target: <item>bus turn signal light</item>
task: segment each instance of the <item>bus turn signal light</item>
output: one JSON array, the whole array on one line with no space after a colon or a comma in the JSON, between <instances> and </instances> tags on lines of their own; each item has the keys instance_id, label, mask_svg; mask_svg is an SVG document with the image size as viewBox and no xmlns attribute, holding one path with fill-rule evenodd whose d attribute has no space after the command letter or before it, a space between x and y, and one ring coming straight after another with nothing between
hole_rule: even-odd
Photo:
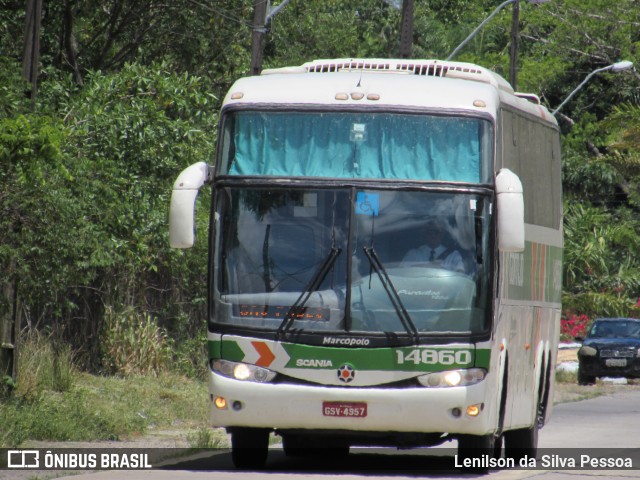
<instances>
[{"instance_id":1,"label":"bus turn signal light","mask_svg":"<svg viewBox=\"0 0 640 480\"><path fill-rule=\"evenodd\" d=\"M470 417L475 417L479 415L482 409L482 404L474 404L476 405L471 405L467 407L466 411L467 415L472 416Z\"/></svg>"}]
</instances>

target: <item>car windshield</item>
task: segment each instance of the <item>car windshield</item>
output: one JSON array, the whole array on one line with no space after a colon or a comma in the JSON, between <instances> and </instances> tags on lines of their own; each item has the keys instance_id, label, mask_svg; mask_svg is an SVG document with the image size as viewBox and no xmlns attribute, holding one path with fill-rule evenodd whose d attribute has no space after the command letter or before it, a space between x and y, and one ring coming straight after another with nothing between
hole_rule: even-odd
<instances>
[{"instance_id":1,"label":"car windshield","mask_svg":"<svg viewBox=\"0 0 640 480\"><path fill-rule=\"evenodd\" d=\"M219 189L216 201L216 259L214 263L214 322L242 328L275 331L378 333L415 336L437 333L467 334L486 331L490 297L490 264L489 233L491 205L490 197L474 193L445 193L347 188L322 189L296 188L283 189L226 187Z\"/></svg>"},{"instance_id":2,"label":"car windshield","mask_svg":"<svg viewBox=\"0 0 640 480\"><path fill-rule=\"evenodd\" d=\"M640 321L626 320L622 319L620 320L616 320L598 321L594 322L589 334L589 338L640 338Z\"/></svg>"}]
</instances>

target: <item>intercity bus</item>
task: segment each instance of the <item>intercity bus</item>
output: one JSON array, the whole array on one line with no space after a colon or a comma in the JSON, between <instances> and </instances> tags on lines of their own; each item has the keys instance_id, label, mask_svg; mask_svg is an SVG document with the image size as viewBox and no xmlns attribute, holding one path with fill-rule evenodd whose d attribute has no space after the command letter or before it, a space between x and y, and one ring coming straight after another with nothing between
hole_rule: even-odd
<instances>
[{"instance_id":1,"label":"intercity bus","mask_svg":"<svg viewBox=\"0 0 640 480\"><path fill-rule=\"evenodd\" d=\"M551 413L559 325L562 269L562 212L560 142L557 122L535 95L516 93L501 76L473 64L432 60L334 59L263 71L261 75L239 79L229 90L221 110L215 166L200 162L181 172L174 186L170 212L171 246L186 249L194 244L194 211L197 192L206 184L213 190L209 242L208 322L209 382L212 427L225 427L231 436L232 456L237 467L261 467L267 459L270 434L280 435L286 455L321 451L347 454L351 446L423 447L449 443L466 456L475 447L513 457L535 452L538 432Z\"/></svg>"}]
</instances>

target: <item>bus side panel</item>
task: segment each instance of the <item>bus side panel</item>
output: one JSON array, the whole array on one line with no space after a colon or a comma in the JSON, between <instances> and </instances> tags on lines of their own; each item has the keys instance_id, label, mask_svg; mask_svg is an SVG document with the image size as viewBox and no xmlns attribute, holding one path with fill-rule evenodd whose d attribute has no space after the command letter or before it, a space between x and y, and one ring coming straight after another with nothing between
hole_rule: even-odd
<instances>
[{"instance_id":1,"label":"bus side panel","mask_svg":"<svg viewBox=\"0 0 640 480\"><path fill-rule=\"evenodd\" d=\"M553 395L553 383L557 342L558 329L559 309L545 308L522 305L511 305L503 304L500 309L497 334L505 339L506 353L508 357L507 398L505 417L505 430L531 427L535 422L537 417L538 401L543 401L544 389L550 389L545 396L549 399L545 416L549 416Z\"/></svg>"},{"instance_id":2,"label":"bus side panel","mask_svg":"<svg viewBox=\"0 0 640 480\"><path fill-rule=\"evenodd\" d=\"M557 127L527 113L505 106L499 111L498 160L497 168L510 168L521 180L524 188L526 250L521 253L502 253L500 258L498 306L496 310L497 326L496 335L504 336L509 360L508 393L505 429L528 428L536 421L538 403L546 401L545 420L549 417L553 402L553 384L559 335L562 284L562 203L560 137Z\"/></svg>"},{"instance_id":3,"label":"bus side panel","mask_svg":"<svg viewBox=\"0 0 640 480\"><path fill-rule=\"evenodd\" d=\"M552 402L552 383L556 361L559 327L561 285L557 278L561 273L561 247L528 241L525 253L502 253L501 259L499 304L497 310L496 338L503 339L508 358L508 393L505 420L505 429L528 428L533 425L536 419L539 402L545 402L548 407ZM559 232L528 226L529 237L559 237Z\"/></svg>"}]
</instances>

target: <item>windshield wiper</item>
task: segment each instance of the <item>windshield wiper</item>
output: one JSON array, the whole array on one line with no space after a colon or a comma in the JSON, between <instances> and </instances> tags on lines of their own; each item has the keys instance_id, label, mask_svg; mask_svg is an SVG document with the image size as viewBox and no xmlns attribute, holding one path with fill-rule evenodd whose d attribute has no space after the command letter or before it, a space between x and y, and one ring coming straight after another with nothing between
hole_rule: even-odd
<instances>
[{"instance_id":1,"label":"windshield wiper","mask_svg":"<svg viewBox=\"0 0 640 480\"><path fill-rule=\"evenodd\" d=\"M304 290L287 312L284 319L281 323L277 330L276 339L279 339L281 335L288 331L298 316L304 313L304 306L314 292L318 290L322 283L333 266L337 258L341 253L341 249L333 247L318 270L317 270Z\"/></svg>"},{"instance_id":2,"label":"windshield wiper","mask_svg":"<svg viewBox=\"0 0 640 480\"><path fill-rule=\"evenodd\" d=\"M483 247L482 243L483 227L483 221L484 199L480 198L477 202L476 207L474 223L475 235L475 245L476 253L475 258L476 264L476 268L483 264L484 261L483 256Z\"/></svg>"},{"instance_id":3,"label":"windshield wiper","mask_svg":"<svg viewBox=\"0 0 640 480\"><path fill-rule=\"evenodd\" d=\"M363 250L377 274L403 326L407 332L414 340L416 345L420 344L420 339L418 331L409 314L403 304L397 292L376 252L372 246L364 246Z\"/></svg>"}]
</instances>

